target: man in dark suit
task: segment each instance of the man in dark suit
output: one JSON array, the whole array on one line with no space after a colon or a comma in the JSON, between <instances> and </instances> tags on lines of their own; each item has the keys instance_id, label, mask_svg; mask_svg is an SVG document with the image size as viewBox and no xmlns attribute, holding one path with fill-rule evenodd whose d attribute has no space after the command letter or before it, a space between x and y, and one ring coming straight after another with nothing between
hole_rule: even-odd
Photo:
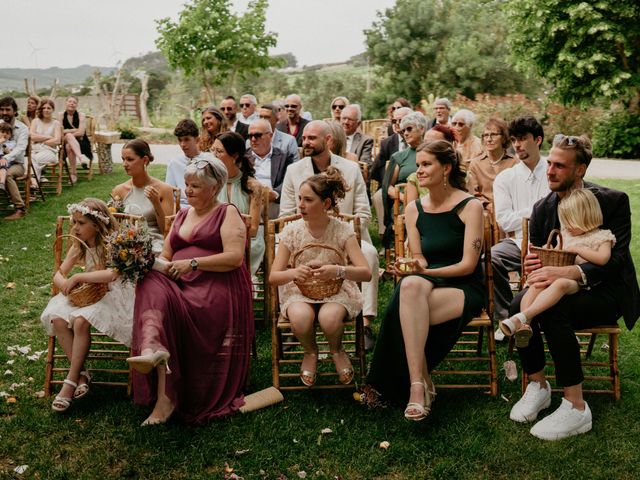
<instances>
[{"instance_id":1,"label":"man in dark suit","mask_svg":"<svg viewBox=\"0 0 640 480\"><path fill-rule=\"evenodd\" d=\"M249 151L253 159L254 163L256 179L266 186L270 189L269 198L269 218L277 218L279 210L280 197L284 178L287 167L292 163L292 158L287 156L279 149L272 146L272 136L273 134L271 124L266 120L260 119L253 122L249 127L249 139L251 147Z\"/></svg>"},{"instance_id":2,"label":"man in dark suit","mask_svg":"<svg viewBox=\"0 0 640 480\"><path fill-rule=\"evenodd\" d=\"M277 129L296 138L298 147L302 147L302 135L304 128L309 121L301 117L302 103L299 95L292 94L287 97L284 105L287 115L287 120L280 122L276 125Z\"/></svg>"},{"instance_id":3,"label":"man in dark suit","mask_svg":"<svg viewBox=\"0 0 640 480\"><path fill-rule=\"evenodd\" d=\"M585 136L579 137L557 135L547 161L547 177L551 193L534 204L530 222L530 243L536 246L544 245L551 230L560 227L557 211L558 203L574 189L587 188L595 194L603 213L603 224L601 228L610 230L616 237L609 262L603 266L587 263L562 267L542 267L537 255L529 254L525 259L528 285L544 289L557 278L569 278L577 281L582 288L575 294L563 297L555 306L535 317L532 327L533 335L528 346L519 350L523 368L530 380L526 393L512 408L510 418L515 421L524 422L536 420L539 411L550 406L550 386L544 375L545 356L541 330L544 334L555 366L557 384L563 388L564 397L560 406L556 411L533 426L531 433L540 439L553 440L588 432L591 428L592 418L590 410L582 395L583 376L578 342L574 330L602 325L615 325L619 317L623 316L627 328L631 330L640 314L640 292L629 247L631 238L631 216L629 199L626 193L582 181L592 156L590 140ZM511 314L520 311L521 292L511 305Z\"/></svg>"},{"instance_id":4,"label":"man in dark suit","mask_svg":"<svg viewBox=\"0 0 640 480\"><path fill-rule=\"evenodd\" d=\"M248 125L240 121L237 116L238 110L237 104L235 98L232 96L228 96L221 102L220 109L226 117L230 130L240 134L246 140L248 137Z\"/></svg>"},{"instance_id":5,"label":"man in dark suit","mask_svg":"<svg viewBox=\"0 0 640 480\"><path fill-rule=\"evenodd\" d=\"M346 148L347 152L353 153L357 156L358 160L369 164L373 161L371 157L374 141L372 137L359 131L362 121L362 113L359 104L349 104L342 110L340 123L345 133L347 141Z\"/></svg>"}]
</instances>

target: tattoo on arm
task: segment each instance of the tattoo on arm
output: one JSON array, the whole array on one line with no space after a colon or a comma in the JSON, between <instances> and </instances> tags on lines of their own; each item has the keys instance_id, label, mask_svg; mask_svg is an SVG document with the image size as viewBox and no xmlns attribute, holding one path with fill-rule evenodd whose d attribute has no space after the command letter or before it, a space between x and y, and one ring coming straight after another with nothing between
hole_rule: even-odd
<instances>
[{"instance_id":1,"label":"tattoo on arm","mask_svg":"<svg viewBox=\"0 0 640 480\"><path fill-rule=\"evenodd\" d=\"M473 247L475 251L479 253L481 251L482 243L482 242L480 238L477 238L472 241L472 247Z\"/></svg>"}]
</instances>

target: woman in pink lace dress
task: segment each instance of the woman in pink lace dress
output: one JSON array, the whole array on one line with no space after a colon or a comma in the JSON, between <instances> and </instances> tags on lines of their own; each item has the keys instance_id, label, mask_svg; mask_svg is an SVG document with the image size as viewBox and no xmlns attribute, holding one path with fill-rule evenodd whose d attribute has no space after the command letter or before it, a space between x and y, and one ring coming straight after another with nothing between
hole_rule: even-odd
<instances>
[{"instance_id":1,"label":"woman in pink lace dress","mask_svg":"<svg viewBox=\"0 0 640 480\"><path fill-rule=\"evenodd\" d=\"M178 212L161 255L154 268L137 287L134 320L132 351L135 356L127 360L137 371L134 375L134 401L138 404L155 406L143 425L165 423L173 413L186 422L196 424L233 413L244 403L242 392L248 374L253 328L251 283L244 261L246 229L243 221L235 206L217 201L217 194L226 181L226 169L218 159L197 161L185 170L186 196L191 207Z\"/></svg>"}]
</instances>

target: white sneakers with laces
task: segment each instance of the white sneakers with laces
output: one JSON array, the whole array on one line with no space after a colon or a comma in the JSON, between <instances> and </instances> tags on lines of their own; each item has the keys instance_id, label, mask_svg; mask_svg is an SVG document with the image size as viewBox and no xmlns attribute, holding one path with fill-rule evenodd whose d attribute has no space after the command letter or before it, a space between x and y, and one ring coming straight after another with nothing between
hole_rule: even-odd
<instances>
[{"instance_id":1,"label":"white sneakers with laces","mask_svg":"<svg viewBox=\"0 0 640 480\"><path fill-rule=\"evenodd\" d=\"M536 420L540 411L550 406L551 400L551 388L549 382L546 380L546 388L542 388L538 382L532 381L528 385L524 394L521 398L512 408L510 414L510 419L517 422L530 422Z\"/></svg>"},{"instance_id":2,"label":"white sneakers with laces","mask_svg":"<svg viewBox=\"0 0 640 480\"><path fill-rule=\"evenodd\" d=\"M586 402L584 412L574 408L572 403L564 397L560 406L553 413L537 423L531 428L530 433L536 437L545 440L557 440L588 432L592 429L592 414Z\"/></svg>"}]
</instances>

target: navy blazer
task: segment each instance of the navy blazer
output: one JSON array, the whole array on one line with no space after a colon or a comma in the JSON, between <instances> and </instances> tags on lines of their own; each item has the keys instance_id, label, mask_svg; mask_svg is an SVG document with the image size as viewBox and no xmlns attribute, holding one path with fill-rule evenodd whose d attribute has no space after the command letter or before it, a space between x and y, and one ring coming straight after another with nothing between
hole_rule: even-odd
<instances>
[{"instance_id":1,"label":"navy blazer","mask_svg":"<svg viewBox=\"0 0 640 480\"><path fill-rule=\"evenodd\" d=\"M300 117L300 121L299 128L296 135L294 136L296 139L298 147L302 147L302 136L304 128L309 121L302 117ZM289 133L287 129L288 119L281 122L276 123L276 129L281 131L285 133Z\"/></svg>"},{"instance_id":2,"label":"navy blazer","mask_svg":"<svg viewBox=\"0 0 640 480\"><path fill-rule=\"evenodd\" d=\"M380 148L375 160L372 165L370 171L370 179L375 180L382 184L386 163L399 148L399 140L398 135L394 133L393 135L387 137L381 141Z\"/></svg>"},{"instance_id":3,"label":"navy blazer","mask_svg":"<svg viewBox=\"0 0 640 480\"><path fill-rule=\"evenodd\" d=\"M276 147L273 147L273 150L271 158L271 175L272 189L278 193L278 198L275 200L276 204L280 202L280 197L283 183L287 167L292 163L290 156L284 155L286 154ZM253 160L253 151L249 148L249 155Z\"/></svg>"},{"instance_id":4,"label":"navy blazer","mask_svg":"<svg viewBox=\"0 0 640 480\"><path fill-rule=\"evenodd\" d=\"M629 330L633 327L640 315L640 292L630 251L631 231L631 215L629 199L626 193L584 181L584 186L593 192L598 200L603 214L603 224L601 228L610 230L615 235L616 239L609 262L603 266L586 263L580 265L587 279L587 285L593 288L592 292L595 296L600 288L616 300ZM530 242L535 246L541 246L546 244L547 238L552 229L561 227L557 212L559 197L556 192L552 192L534 205L530 221L529 232Z\"/></svg>"}]
</instances>

